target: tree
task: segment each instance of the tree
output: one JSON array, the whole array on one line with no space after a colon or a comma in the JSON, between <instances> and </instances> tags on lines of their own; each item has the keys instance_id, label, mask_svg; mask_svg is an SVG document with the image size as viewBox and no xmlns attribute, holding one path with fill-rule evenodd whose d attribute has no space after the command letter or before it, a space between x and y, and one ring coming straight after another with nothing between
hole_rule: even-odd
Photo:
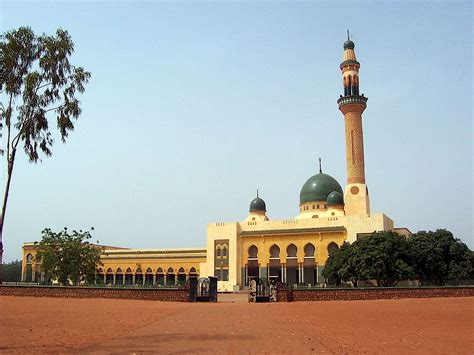
<instances>
[{"instance_id":1,"label":"tree","mask_svg":"<svg viewBox=\"0 0 474 355\"><path fill-rule=\"evenodd\" d=\"M42 239L38 245L38 251L36 255L37 261L41 261L41 270L46 273L50 279L57 279L61 285L66 285L70 283L77 285L83 282L90 282L94 280L98 265L100 264L101 249L89 243L88 240L92 238L89 231L84 232L80 231L73 231L69 234L66 227L63 231L56 233L47 228L42 231Z\"/></svg>"},{"instance_id":2,"label":"tree","mask_svg":"<svg viewBox=\"0 0 474 355\"><path fill-rule=\"evenodd\" d=\"M333 284L341 281L351 282L354 287L357 287L360 280L360 274L356 264L357 260L354 255L358 251L347 242L346 242L338 249L333 250L330 254L323 271L323 276L327 279L329 284Z\"/></svg>"},{"instance_id":3,"label":"tree","mask_svg":"<svg viewBox=\"0 0 474 355\"><path fill-rule=\"evenodd\" d=\"M412 264L407 242L405 237L393 232L378 232L354 242L354 248L358 249L355 254L356 262L361 279L372 284L372 280L376 281L376 286L389 287L395 287L400 281L415 278L415 273Z\"/></svg>"},{"instance_id":4,"label":"tree","mask_svg":"<svg viewBox=\"0 0 474 355\"><path fill-rule=\"evenodd\" d=\"M4 263L3 266L3 276L4 276L3 280L7 282L20 282L21 280L22 262L18 260L16 260L9 263Z\"/></svg>"},{"instance_id":5,"label":"tree","mask_svg":"<svg viewBox=\"0 0 474 355\"><path fill-rule=\"evenodd\" d=\"M0 86L1 99L0 106L0 135L2 144L0 148L0 153L6 157L6 183L2 201L2 206L0 218L0 266L3 259L3 230L10 187L17 149L21 143L30 162L37 163L40 153L50 157L53 138L49 129L50 123L47 117L54 116L56 120L61 140L65 142L69 132L74 129L73 120L78 118L81 112L80 103L76 97L76 93L83 93L91 74L82 68L71 65L69 58L74 51L74 45L67 31L58 28L54 36L46 35L36 36L30 27L21 27L16 30L8 31L0 37L0 61L1 65Z\"/></svg>"},{"instance_id":6,"label":"tree","mask_svg":"<svg viewBox=\"0 0 474 355\"><path fill-rule=\"evenodd\" d=\"M339 249L331 253L327 261L323 274L328 278L333 278L347 282L351 282L355 286L364 281L375 286L391 287L395 286L402 280L409 279L415 276L414 271L411 265L411 261L407 243L405 238L393 232L378 232L366 237L362 238L351 244L346 243Z\"/></svg>"},{"instance_id":7,"label":"tree","mask_svg":"<svg viewBox=\"0 0 474 355\"><path fill-rule=\"evenodd\" d=\"M434 232L420 231L410 237L408 241L415 270L422 284L427 283L434 285L445 285L449 280L455 283L472 278L473 271L474 267L473 262L474 258L473 253L467 246L458 239L455 238L451 232L444 229L439 229Z\"/></svg>"}]
</instances>

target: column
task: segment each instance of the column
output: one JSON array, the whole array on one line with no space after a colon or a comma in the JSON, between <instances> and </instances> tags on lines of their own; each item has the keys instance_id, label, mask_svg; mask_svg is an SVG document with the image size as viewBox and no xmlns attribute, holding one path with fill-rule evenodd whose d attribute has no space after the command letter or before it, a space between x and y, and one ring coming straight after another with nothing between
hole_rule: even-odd
<instances>
[{"instance_id":1,"label":"column","mask_svg":"<svg viewBox=\"0 0 474 355\"><path fill-rule=\"evenodd\" d=\"M105 286L106 284L106 277L107 273L104 273L103 279L104 283Z\"/></svg>"},{"instance_id":2,"label":"column","mask_svg":"<svg viewBox=\"0 0 474 355\"><path fill-rule=\"evenodd\" d=\"M116 275L117 274L113 273L113 281L112 285L115 286L116 282Z\"/></svg>"},{"instance_id":3,"label":"column","mask_svg":"<svg viewBox=\"0 0 474 355\"><path fill-rule=\"evenodd\" d=\"M178 283L178 278L179 274L177 273L175 273L175 287Z\"/></svg>"},{"instance_id":4,"label":"column","mask_svg":"<svg viewBox=\"0 0 474 355\"><path fill-rule=\"evenodd\" d=\"M136 277L135 272L132 276L132 285L135 286L135 280L136 279L135 275Z\"/></svg>"},{"instance_id":5,"label":"column","mask_svg":"<svg viewBox=\"0 0 474 355\"><path fill-rule=\"evenodd\" d=\"M153 274L153 286L157 285L156 284L156 274Z\"/></svg>"},{"instance_id":6,"label":"column","mask_svg":"<svg viewBox=\"0 0 474 355\"><path fill-rule=\"evenodd\" d=\"M248 285L248 264L245 265L244 278L244 285Z\"/></svg>"},{"instance_id":7,"label":"column","mask_svg":"<svg viewBox=\"0 0 474 355\"><path fill-rule=\"evenodd\" d=\"M167 284L167 274L164 274L164 285L166 288Z\"/></svg>"}]
</instances>

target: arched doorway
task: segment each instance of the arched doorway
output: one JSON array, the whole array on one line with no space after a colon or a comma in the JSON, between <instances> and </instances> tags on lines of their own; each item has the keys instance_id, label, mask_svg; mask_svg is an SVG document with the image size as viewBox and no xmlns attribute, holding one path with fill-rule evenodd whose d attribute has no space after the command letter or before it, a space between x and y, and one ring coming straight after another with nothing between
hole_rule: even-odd
<instances>
[{"instance_id":1,"label":"arched doorway","mask_svg":"<svg viewBox=\"0 0 474 355\"><path fill-rule=\"evenodd\" d=\"M258 253L258 249L255 245L251 245L248 250L247 269L247 276L245 282L246 285L248 285L249 279L252 277L259 277L259 272Z\"/></svg>"},{"instance_id":2,"label":"arched doorway","mask_svg":"<svg viewBox=\"0 0 474 355\"><path fill-rule=\"evenodd\" d=\"M317 269L315 255L315 246L311 243L307 243L304 248L304 283L314 285L317 283Z\"/></svg>"},{"instance_id":3,"label":"arched doorway","mask_svg":"<svg viewBox=\"0 0 474 355\"><path fill-rule=\"evenodd\" d=\"M198 276L197 271L195 267L191 267L191 269L189 271L189 276L192 277L196 277Z\"/></svg>"},{"instance_id":4,"label":"arched doorway","mask_svg":"<svg viewBox=\"0 0 474 355\"><path fill-rule=\"evenodd\" d=\"M124 277L121 268L119 268L116 270L115 281L115 285L118 286L122 286L124 283Z\"/></svg>"},{"instance_id":5,"label":"arched doorway","mask_svg":"<svg viewBox=\"0 0 474 355\"><path fill-rule=\"evenodd\" d=\"M33 266L32 268L33 260L33 255L29 253L26 258L25 277L25 281L27 282L31 282L33 278Z\"/></svg>"},{"instance_id":6,"label":"arched doorway","mask_svg":"<svg viewBox=\"0 0 474 355\"><path fill-rule=\"evenodd\" d=\"M160 266L157 270L156 277L156 284L158 285L165 286L164 273L163 269Z\"/></svg>"},{"instance_id":7,"label":"arched doorway","mask_svg":"<svg viewBox=\"0 0 474 355\"><path fill-rule=\"evenodd\" d=\"M339 247L335 242L331 242L328 246L327 248L328 252L328 254L330 254L335 250L339 249Z\"/></svg>"},{"instance_id":8,"label":"arched doorway","mask_svg":"<svg viewBox=\"0 0 474 355\"><path fill-rule=\"evenodd\" d=\"M127 268L126 270L125 277L125 284L126 286L130 286L133 285L133 276L131 268Z\"/></svg>"},{"instance_id":9,"label":"arched doorway","mask_svg":"<svg viewBox=\"0 0 474 355\"><path fill-rule=\"evenodd\" d=\"M105 280L106 285L113 285L114 283L114 279L113 270L110 268L108 268L106 272L106 282Z\"/></svg>"},{"instance_id":10,"label":"arched doorway","mask_svg":"<svg viewBox=\"0 0 474 355\"><path fill-rule=\"evenodd\" d=\"M153 284L153 272L151 268L147 268L146 270L145 279L145 285L150 286L154 285Z\"/></svg>"},{"instance_id":11,"label":"arched doorway","mask_svg":"<svg viewBox=\"0 0 474 355\"><path fill-rule=\"evenodd\" d=\"M95 282L98 285L104 285L105 280L104 279L104 270L103 272L102 268L99 268L96 273Z\"/></svg>"},{"instance_id":12,"label":"arched doorway","mask_svg":"<svg viewBox=\"0 0 474 355\"><path fill-rule=\"evenodd\" d=\"M178 284L181 285L185 284L186 282L186 276L185 269L182 267L180 267L178 271Z\"/></svg>"},{"instance_id":13,"label":"arched doorway","mask_svg":"<svg viewBox=\"0 0 474 355\"><path fill-rule=\"evenodd\" d=\"M281 272L280 253L280 249L278 245L275 244L270 247L269 270L269 278L276 278L278 282L281 282L282 278L281 277Z\"/></svg>"},{"instance_id":14,"label":"arched doorway","mask_svg":"<svg viewBox=\"0 0 474 355\"><path fill-rule=\"evenodd\" d=\"M137 268L135 272L135 285L138 285L143 286L144 284L144 278L143 273L141 268Z\"/></svg>"},{"instance_id":15,"label":"arched doorway","mask_svg":"<svg viewBox=\"0 0 474 355\"><path fill-rule=\"evenodd\" d=\"M167 271L166 278L166 286L174 286L176 283L176 276L174 272L173 268L170 267Z\"/></svg>"},{"instance_id":16,"label":"arched doorway","mask_svg":"<svg viewBox=\"0 0 474 355\"><path fill-rule=\"evenodd\" d=\"M289 285L298 284L300 280L300 276L299 272L300 272L298 265L297 256L297 249L296 245L292 244L290 244L287 248L287 253L286 276L286 281Z\"/></svg>"}]
</instances>

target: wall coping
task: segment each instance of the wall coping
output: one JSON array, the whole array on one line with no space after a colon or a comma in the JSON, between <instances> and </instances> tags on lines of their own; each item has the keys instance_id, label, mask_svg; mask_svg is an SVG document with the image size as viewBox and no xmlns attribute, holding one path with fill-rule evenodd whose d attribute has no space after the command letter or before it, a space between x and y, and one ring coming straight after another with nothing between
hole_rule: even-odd
<instances>
[{"instance_id":1,"label":"wall coping","mask_svg":"<svg viewBox=\"0 0 474 355\"><path fill-rule=\"evenodd\" d=\"M57 289L75 290L79 289L96 290L123 290L144 291L148 292L157 291L178 291L187 290L186 288L170 287L163 287L161 288L157 287L153 288L149 287L148 288L142 287L117 287L95 286L69 286L47 285L34 285L28 284L30 285L14 284L0 284L0 287L11 287L34 288Z\"/></svg>"},{"instance_id":2,"label":"wall coping","mask_svg":"<svg viewBox=\"0 0 474 355\"><path fill-rule=\"evenodd\" d=\"M458 286L413 286L391 287L338 287L340 288L334 287L327 287L299 288L289 288L292 292L307 291L367 291L390 290L396 291L403 290L426 289L456 289L465 288L474 289L473 285L462 285Z\"/></svg>"}]
</instances>

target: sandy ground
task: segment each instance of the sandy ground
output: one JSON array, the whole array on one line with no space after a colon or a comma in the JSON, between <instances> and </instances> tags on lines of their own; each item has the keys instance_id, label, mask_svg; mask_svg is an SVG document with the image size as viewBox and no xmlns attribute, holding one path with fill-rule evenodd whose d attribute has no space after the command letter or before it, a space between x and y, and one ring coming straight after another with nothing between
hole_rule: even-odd
<instances>
[{"instance_id":1,"label":"sandy ground","mask_svg":"<svg viewBox=\"0 0 474 355\"><path fill-rule=\"evenodd\" d=\"M373 353L474 354L474 298L403 299L399 300L314 302L251 304L245 303L245 295L227 295L222 302L215 304L92 299L68 299L13 297L0 297L0 353L141 353L286 353L295 354L316 353L348 353L352 354Z\"/></svg>"}]
</instances>

